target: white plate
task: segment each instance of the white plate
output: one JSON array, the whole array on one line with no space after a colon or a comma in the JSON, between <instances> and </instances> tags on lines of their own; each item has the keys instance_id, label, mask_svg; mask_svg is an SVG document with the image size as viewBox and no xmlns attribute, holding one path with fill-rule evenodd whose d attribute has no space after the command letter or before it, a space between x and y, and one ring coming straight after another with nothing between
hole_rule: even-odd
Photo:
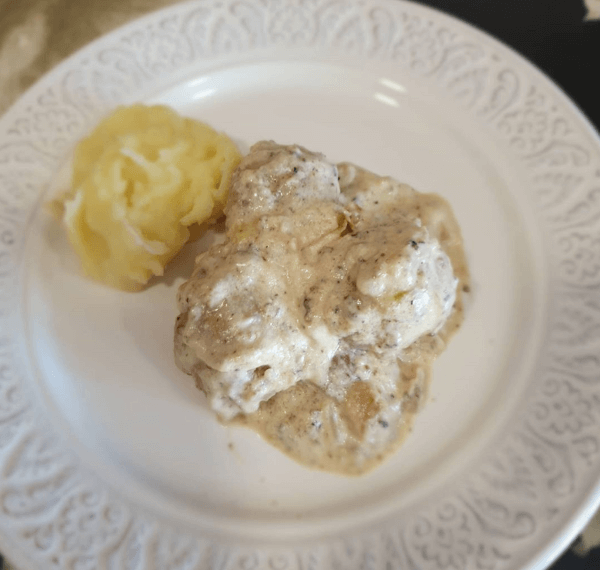
<instances>
[{"instance_id":1,"label":"white plate","mask_svg":"<svg viewBox=\"0 0 600 570\"><path fill-rule=\"evenodd\" d=\"M181 4L139 20L86 47L35 85L0 121L0 549L24 569L188 570L205 568L232 569L523 569L542 568L563 550L597 507L600 497L600 143L587 122L556 87L513 52L470 26L416 4L381 1L355 4L320 0L293 3L225 1ZM473 293L464 326L435 366L431 398L406 444L382 467L362 478L346 478L303 469L245 429L219 426L190 379L176 369L172 354L176 286L189 274L194 252L189 247L163 278L139 295L116 292L84 279L61 229L40 206L62 182L73 144L116 104L138 101L167 103L232 135L243 148L262 138L299 143L337 160L348 160L449 199L462 226L473 279Z\"/></svg>"}]
</instances>

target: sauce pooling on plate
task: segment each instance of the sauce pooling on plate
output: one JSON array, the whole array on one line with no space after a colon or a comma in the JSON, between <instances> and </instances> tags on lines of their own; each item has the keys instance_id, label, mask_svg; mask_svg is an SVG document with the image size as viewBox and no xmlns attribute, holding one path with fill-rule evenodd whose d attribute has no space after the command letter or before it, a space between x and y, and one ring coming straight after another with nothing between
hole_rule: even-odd
<instances>
[{"instance_id":1,"label":"sauce pooling on plate","mask_svg":"<svg viewBox=\"0 0 600 570\"><path fill-rule=\"evenodd\" d=\"M178 290L179 315L175 331L175 356L180 369L193 376L221 421L244 424L304 465L345 474L361 474L374 467L401 443L427 393L432 362L462 321L462 291L468 289L468 274L459 227L447 202L437 195L420 193L387 177L380 177L351 164L332 165L321 155L297 146L281 146L269 141L255 144L234 173L226 213L226 240L198 257L192 277Z\"/></svg>"}]
</instances>

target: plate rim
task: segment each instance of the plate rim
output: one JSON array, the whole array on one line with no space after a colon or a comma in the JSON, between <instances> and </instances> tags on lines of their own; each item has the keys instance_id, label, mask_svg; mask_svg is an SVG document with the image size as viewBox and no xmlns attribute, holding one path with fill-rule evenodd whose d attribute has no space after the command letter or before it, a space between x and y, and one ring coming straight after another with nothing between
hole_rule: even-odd
<instances>
[{"instance_id":1,"label":"plate rim","mask_svg":"<svg viewBox=\"0 0 600 570\"><path fill-rule=\"evenodd\" d=\"M70 56L31 87L19 100L14 103L0 119L0 134L4 133L10 122L11 117L18 115L21 107L34 104L33 99L43 97L45 88L54 86L57 78L65 78L75 65L101 51L102 47L136 32L143 33L152 27L157 25L162 18L186 13L196 7L215 4L209 1L193 0L185 3L167 7L150 13L101 37ZM596 154L600 145L600 139L594 128L574 102L570 100L561 88L525 58L495 38L477 28L454 17L427 6L405 1L379 0L369 5L392 11L412 10L414 14L424 13L443 24L450 22L462 34L480 36L479 40L489 43L497 50L516 62L527 70L527 76L533 75L535 81L530 82L535 86L540 85L551 92L551 96L559 108L565 108L580 128L585 128L588 136L594 141ZM598 473L596 482L588 492L588 500L581 503L570 518L569 524L565 527L569 531L562 534L560 550L556 541L550 544L526 563L525 568L534 568L543 563L550 563L574 537L593 513L600 503L600 473ZM4 551L17 560L22 555L5 543L5 534L0 532L0 543ZM336 3L364 13L365 15L366 3L342 2ZM47 161L47 165L41 167L46 171L52 170L52 160L42 152L42 161ZM319 0L315 6L325 6L333 3ZM6 149L7 145L0 145L0 158ZM293 3L294 8L302 10L302 3ZM234 5L234 0L226 0L225 6ZM0 175L4 167L0 160ZM271 9L267 5L265 15ZM10 156L6 164L12 164ZM299 46L293 45L288 47L295 48ZM0 480L0 484L7 482Z\"/></svg>"}]
</instances>

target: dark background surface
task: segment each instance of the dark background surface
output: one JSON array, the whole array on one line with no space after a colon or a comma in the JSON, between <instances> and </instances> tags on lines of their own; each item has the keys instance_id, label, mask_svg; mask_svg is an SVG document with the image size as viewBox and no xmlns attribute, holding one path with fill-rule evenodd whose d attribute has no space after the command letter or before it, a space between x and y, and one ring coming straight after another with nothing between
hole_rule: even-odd
<instances>
[{"instance_id":1,"label":"dark background surface","mask_svg":"<svg viewBox=\"0 0 600 570\"><path fill-rule=\"evenodd\" d=\"M582 0L421 0L422 3L454 15L476 26L512 47L538 66L562 88L589 118L597 130L600 130L600 21L584 22L586 10ZM582 557L568 551L552 566L550 570L600 570L600 547ZM0 20L11 15L2 15L3 9L0 13ZM0 570L4 567L0 554Z\"/></svg>"}]
</instances>

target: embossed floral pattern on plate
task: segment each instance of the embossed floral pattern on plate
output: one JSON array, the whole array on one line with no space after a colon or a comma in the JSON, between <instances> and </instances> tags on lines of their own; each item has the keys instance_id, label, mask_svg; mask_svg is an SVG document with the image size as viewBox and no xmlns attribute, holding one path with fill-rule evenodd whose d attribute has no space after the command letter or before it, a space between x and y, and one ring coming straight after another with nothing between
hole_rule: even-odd
<instances>
[{"instance_id":1,"label":"embossed floral pattern on plate","mask_svg":"<svg viewBox=\"0 0 600 570\"><path fill-rule=\"evenodd\" d=\"M48 75L2 118L0 125L0 467L0 546L19 563L40 568L146 570L217 568L328 569L378 568L445 569L508 569L545 560L553 551L544 536L558 537L564 526L572 536L587 510L598 504L600 441L600 145L586 123L552 85L505 48L463 24L417 5L394 2L356 3L326 0L257 3L228 0L183 4L149 16L94 43ZM523 414L486 462L455 483L452 493L430 499L417 515L374 527L372 532L286 547L255 547L198 535L131 505L94 477L63 437L46 422L44 409L33 393L20 340L24 333L19 311L22 247L40 196L74 141L107 110L153 84L164 84L196 61L238 57L271 49L299 50L351 54L362 61L388 62L431 82L464 105L494 136L508 144L516 161L526 169L539 216L550 239L553 313L549 315L543 365Z\"/></svg>"}]
</instances>

